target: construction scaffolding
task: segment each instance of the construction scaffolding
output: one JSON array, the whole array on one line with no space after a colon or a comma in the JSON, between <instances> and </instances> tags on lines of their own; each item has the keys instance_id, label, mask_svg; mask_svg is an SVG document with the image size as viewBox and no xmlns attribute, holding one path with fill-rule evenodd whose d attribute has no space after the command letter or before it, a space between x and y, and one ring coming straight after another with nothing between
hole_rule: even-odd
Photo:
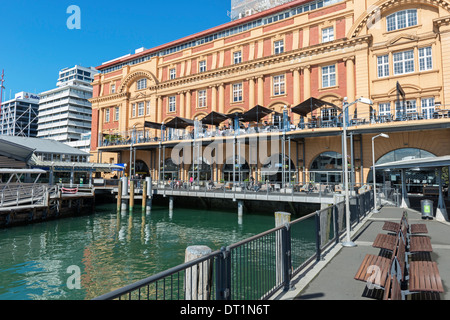
<instances>
[{"instance_id":1,"label":"construction scaffolding","mask_svg":"<svg viewBox=\"0 0 450 320\"><path fill-rule=\"evenodd\" d=\"M232 7L229 13L231 20L235 20L258 13L283 4L294 1L295 0L232 0Z\"/></svg>"}]
</instances>

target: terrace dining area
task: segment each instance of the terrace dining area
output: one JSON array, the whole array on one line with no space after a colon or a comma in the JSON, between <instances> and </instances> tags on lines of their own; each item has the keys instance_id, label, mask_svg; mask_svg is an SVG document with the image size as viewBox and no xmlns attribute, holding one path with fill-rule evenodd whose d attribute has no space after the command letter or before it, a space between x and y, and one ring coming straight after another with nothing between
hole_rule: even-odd
<instances>
[{"instance_id":1,"label":"terrace dining area","mask_svg":"<svg viewBox=\"0 0 450 320\"><path fill-rule=\"evenodd\" d=\"M166 123L145 122L143 127L135 127L125 132L112 132L102 133L99 139L100 147L125 146L146 143L159 143L175 141L207 139L218 137L229 137L256 134L261 134L295 132L301 132L307 130L328 129L333 128L338 129L343 127L344 116L342 108L332 103L315 98L310 98L292 108L285 106L281 112L277 112L271 109L258 105L246 112L236 112L229 114L225 114L214 111L200 119L188 119L177 116ZM347 128L384 124L398 125L413 121L429 121L450 119L450 109L438 105L431 111L424 112L411 111L406 108L397 108L391 112L378 112L371 106L369 110L355 110L353 114L347 115Z\"/></svg>"}]
</instances>

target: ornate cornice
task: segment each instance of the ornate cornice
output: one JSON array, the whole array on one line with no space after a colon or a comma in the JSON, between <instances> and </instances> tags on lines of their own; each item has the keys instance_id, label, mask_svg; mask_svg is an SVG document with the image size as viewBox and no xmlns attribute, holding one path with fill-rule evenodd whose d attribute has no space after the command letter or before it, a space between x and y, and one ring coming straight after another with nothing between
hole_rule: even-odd
<instances>
[{"instance_id":1,"label":"ornate cornice","mask_svg":"<svg viewBox=\"0 0 450 320\"><path fill-rule=\"evenodd\" d=\"M371 35L365 35L350 39L341 39L326 43L299 49L279 54L253 60L236 65L224 67L201 73L165 81L156 86L158 90L174 88L179 86L192 84L200 81L233 76L243 72L250 72L259 68L281 63L289 62L294 60L308 57L353 46L363 43L369 43L372 37ZM296 67L302 68L309 67L310 63L309 61L307 65L303 65L300 61ZM248 75L245 79L249 79Z\"/></svg>"},{"instance_id":2,"label":"ornate cornice","mask_svg":"<svg viewBox=\"0 0 450 320\"><path fill-rule=\"evenodd\" d=\"M98 103L102 103L110 101L115 101L119 99L125 98L128 99L130 98L130 94L126 92L122 93L112 94L106 96L102 96L94 98L89 99L89 102L91 102L91 104Z\"/></svg>"}]
</instances>

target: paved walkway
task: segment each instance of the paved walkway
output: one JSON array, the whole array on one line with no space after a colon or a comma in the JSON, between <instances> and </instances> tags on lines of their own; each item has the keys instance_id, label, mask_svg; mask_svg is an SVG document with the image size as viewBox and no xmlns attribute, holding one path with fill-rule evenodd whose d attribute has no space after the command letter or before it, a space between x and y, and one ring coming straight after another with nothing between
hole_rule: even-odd
<instances>
[{"instance_id":1,"label":"paved walkway","mask_svg":"<svg viewBox=\"0 0 450 320\"><path fill-rule=\"evenodd\" d=\"M338 245L326 252L322 261L312 264L307 272L301 274L293 279L294 288L288 292L279 295L274 299L283 300L375 300L368 295L365 283L353 279L362 261L367 253L378 254L380 250L371 246L378 233L386 233L382 229L385 220L399 222L404 209L389 207L384 207L380 213L372 213L361 223L355 229L352 233L352 239L357 246L349 248ZM410 224L419 223L426 223L433 248L431 255L432 261L437 261L445 292L439 297L443 300L450 300L450 293L447 288L450 284L450 240L450 223L444 223L433 220L422 220L420 212L408 209L408 219Z\"/></svg>"}]
</instances>

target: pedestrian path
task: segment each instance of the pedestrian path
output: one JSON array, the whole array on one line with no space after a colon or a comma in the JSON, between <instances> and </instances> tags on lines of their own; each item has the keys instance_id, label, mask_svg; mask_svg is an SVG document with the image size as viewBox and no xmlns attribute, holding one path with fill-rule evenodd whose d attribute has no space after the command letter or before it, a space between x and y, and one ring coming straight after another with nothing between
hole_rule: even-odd
<instances>
[{"instance_id":1,"label":"pedestrian path","mask_svg":"<svg viewBox=\"0 0 450 320\"><path fill-rule=\"evenodd\" d=\"M352 231L352 241L357 245L353 247L345 247L338 245L326 252L320 262L313 263L306 272L293 279L293 289L279 295L274 299L285 300L374 300L372 293L368 291L365 283L353 279L366 254L378 254L380 250L371 246L378 234L383 232L382 228L385 221L392 221L399 222L405 209L390 207L385 207L378 213L372 213ZM433 249L431 256L432 260L437 262L445 292L440 295L441 300L450 300L450 294L447 287L450 283L450 236L450 223L433 220L422 220L420 212L408 209L408 219L410 224L419 223L425 223L429 231L427 235L431 238L431 242Z\"/></svg>"}]
</instances>

